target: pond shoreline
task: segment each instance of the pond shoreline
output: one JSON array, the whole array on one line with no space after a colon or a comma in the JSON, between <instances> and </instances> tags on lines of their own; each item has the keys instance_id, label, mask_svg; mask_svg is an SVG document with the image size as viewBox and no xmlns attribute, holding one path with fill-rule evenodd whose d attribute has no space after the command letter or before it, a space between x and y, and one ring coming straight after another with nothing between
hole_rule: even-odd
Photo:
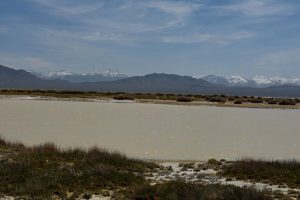
<instances>
[{"instance_id":1,"label":"pond shoreline","mask_svg":"<svg viewBox=\"0 0 300 200\"><path fill-rule=\"evenodd\" d=\"M129 103L152 104L170 105L193 106L207 106L220 107L237 108L241 108L264 109L272 109L295 110L300 110L300 104L294 105L274 105L263 103L251 103L235 104L232 102L220 103L204 101L181 102L173 100L164 100L146 99L124 100L116 100L112 98L104 97L87 98L71 97L64 98L64 97L41 96L39 95L0 95L0 100L3 99L27 100L33 100L56 101L65 101L88 102L98 102L121 103Z\"/></svg>"}]
</instances>

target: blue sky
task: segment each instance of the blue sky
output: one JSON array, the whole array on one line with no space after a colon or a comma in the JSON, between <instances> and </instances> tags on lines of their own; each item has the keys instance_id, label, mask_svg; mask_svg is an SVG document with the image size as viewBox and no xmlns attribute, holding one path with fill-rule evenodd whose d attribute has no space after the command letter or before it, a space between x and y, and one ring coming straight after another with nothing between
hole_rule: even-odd
<instances>
[{"instance_id":1,"label":"blue sky","mask_svg":"<svg viewBox=\"0 0 300 200\"><path fill-rule=\"evenodd\" d=\"M203 75L208 74L253 76L257 74L270 76L277 75L300 77L300 0L295 0L1 0L0 5L0 63L12 67L29 69L41 72L63 69L76 72L92 72L96 70L113 69L129 75L140 75L155 72L175 73L185 75Z\"/></svg>"}]
</instances>

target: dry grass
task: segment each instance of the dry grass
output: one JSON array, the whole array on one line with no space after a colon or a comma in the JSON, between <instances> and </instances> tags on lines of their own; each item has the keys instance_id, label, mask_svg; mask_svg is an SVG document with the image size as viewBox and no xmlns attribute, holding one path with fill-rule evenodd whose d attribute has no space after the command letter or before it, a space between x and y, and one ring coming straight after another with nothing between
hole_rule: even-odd
<instances>
[{"instance_id":1,"label":"dry grass","mask_svg":"<svg viewBox=\"0 0 300 200\"><path fill-rule=\"evenodd\" d=\"M210 185L204 185L188 183L177 181L168 182L154 186L150 186L144 177L144 174L158 170L159 166L153 163L143 161L129 158L124 155L117 152L111 152L95 147L86 150L78 148L70 149L62 149L51 143L47 143L40 145L29 147L17 142L10 142L0 137L0 195L8 195L31 199L49 199L54 196L58 196L63 199L72 199L77 198L80 194L89 193L87 194L101 193L102 189L121 190L120 195L123 195L124 199L142 199L170 200L201 199L216 200L220 199L227 200L236 200L240 199L249 200L266 200L270 199L267 193L263 192L259 192L254 189L239 188L234 186ZM236 176L242 178L249 178L249 174L253 180L275 180L276 176L283 178L280 180L298 187L300 164L294 161L285 162L273 161L273 162L249 160L243 160L224 167L222 173L226 176ZM218 161L212 159L208 162L212 165L219 165ZM194 167L192 163L183 164L188 168ZM69 198L67 194L72 194Z\"/></svg>"},{"instance_id":2,"label":"dry grass","mask_svg":"<svg viewBox=\"0 0 300 200\"><path fill-rule=\"evenodd\" d=\"M145 180L143 174L158 167L154 164L135 159L128 158L120 153L107 151L96 147L87 150L79 149L62 149L50 143L31 147L27 147L19 143L11 143L1 138L0 143L0 149L5 150L5 155L10 155L3 157L0 161L0 194L25 197L39 199L47 199L54 195L58 195L62 198L66 198L67 192L74 192L73 197L84 192L98 192L105 188L111 188L134 187L138 185L145 184Z\"/></svg>"},{"instance_id":3,"label":"dry grass","mask_svg":"<svg viewBox=\"0 0 300 200\"><path fill-rule=\"evenodd\" d=\"M15 142L5 140L4 137L3 138L0 134L0 147L4 147L8 148L6 147L12 148L16 148L20 149L21 148L25 148L25 145L23 143L15 141Z\"/></svg>"},{"instance_id":4,"label":"dry grass","mask_svg":"<svg viewBox=\"0 0 300 200\"><path fill-rule=\"evenodd\" d=\"M263 182L267 182L271 184L286 184L290 187L300 188L300 162L292 160L288 161L274 161L256 160L247 158L242 160L236 161L229 165L224 165L220 174L224 176L234 177L238 179L249 180Z\"/></svg>"},{"instance_id":5,"label":"dry grass","mask_svg":"<svg viewBox=\"0 0 300 200\"><path fill-rule=\"evenodd\" d=\"M66 91L44 90L0 90L0 95L25 95L36 96L49 97L70 99L74 98L78 98L83 100L87 100L97 98L113 99L124 100L132 100L134 99L139 102L152 103L172 104L183 105L210 105L226 107L236 107L259 108L271 108L294 109L300 109L300 99L280 98L271 98L239 96L213 95L185 94L187 95L177 94L149 93L135 93L113 92L106 92L84 91ZM179 101L183 98L181 97L186 97L183 101ZM189 101L185 101L186 98Z\"/></svg>"},{"instance_id":6,"label":"dry grass","mask_svg":"<svg viewBox=\"0 0 300 200\"><path fill-rule=\"evenodd\" d=\"M188 183L177 181L173 181L168 183L151 186L147 185L139 188L135 193L133 199L140 200L202 200L200 199L207 200L270 200L272 199L262 192L258 192L257 190L249 188L248 189L244 188L240 188L233 186L211 185L203 185Z\"/></svg>"}]
</instances>

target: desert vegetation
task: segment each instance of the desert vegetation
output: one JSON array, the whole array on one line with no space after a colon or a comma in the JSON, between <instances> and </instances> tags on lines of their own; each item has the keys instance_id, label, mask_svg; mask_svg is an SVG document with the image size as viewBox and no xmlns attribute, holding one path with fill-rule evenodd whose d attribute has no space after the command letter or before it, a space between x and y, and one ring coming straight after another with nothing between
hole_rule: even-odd
<instances>
[{"instance_id":1,"label":"desert vegetation","mask_svg":"<svg viewBox=\"0 0 300 200\"><path fill-rule=\"evenodd\" d=\"M179 181L174 181L164 184L160 184L153 186L146 185L141 187L137 189L134 195L134 199L145 200L175 200L179 199L186 200L184 199L195 200L203 199L208 200L218 200L222 199L239 200L241 199L246 200L271 200L272 198L267 196L263 192L259 192L254 189L239 188L234 186L212 185L204 185L188 183L183 182Z\"/></svg>"},{"instance_id":2,"label":"desert vegetation","mask_svg":"<svg viewBox=\"0 0 300 200\"><path fill-rule=\"evenodd\" d=\"M208 96L204 99L210 102L216 102L225 103L227 100L226 96L222 95L219 96L217 95L213 96Z\"/></svg>"},{"instance_id":3,"label":"desert vegetation","mask_svg":"<svg viewBox=\"0 0 300 200\"><path fill-rule=\"evenodd\" d=\"M288 99L286 100L280 100L278 104L281 105L296 105L297 103L298 102L292 99Z\"/></svg>"},{"instance_id":4,"label":"desert vegetation","mask_svg":"<svg viewBox=\"0 0 300 200\"><path fill-rule=\"evenodd\" d=\"M190 97L186 96L179 96L177 99L178 102L190 102L194 100Z\"/></svg>"},{"instance_id":5,"label":"desert vegetation","mask_svg":"<svg viewBox=\"0 0 300 200\"><path fill-rule=\"evenodd\" d=\"M112 199L161 200L169 200L202 199L215 200L221 199L228 200L236 199L255 200L266 200L271 199L272 193L265 191L258 191L253 188L242 188L231 185L209 184L203 184L187 182L182 180L173 180L151 185L145 174L157 173L158 171L173 170L151 162L129 158L119 153L107 151L103 149L95 147L86 150L77 148L69 149L63 149L58 147L51 143L33 146L27 146L18 142L10 142L2 138L0 140L0 196L13 196L22 199L90 199L94 194L109 195ZM234 167L236 162L234 162L224 168L222 163L227 162L211 159L207 162L207 166L214 166L222 170L223 175L228 175L229 166ZM291 177L294 172L295 167L299 167L297 163L288 163L291 167L284 165L277 167L278 172L285 172L283 176ZM188 169L196 167L193 163L182 163L180 167ZM272 177L272 172L266 175ZM112 197L109 191L114 191ZM287 168L293 171L286 170ZM236 165L240 164L238 161Z\"/></svg>"},{"instance_id":6,"label":"desert vegetation","mask_svg":"<svg viewBox=\"0 0 300 200\"><path fill-rule=\"evenodd\" d=\"M163 101L183 103L198 102L210 102L218 105L222 105L226 106L233 105L239 106L241 103L245 107L269 107L285 107L292 108L296 106L300 103L300 99L290 98L278 98L246 96L230 96L222 94L218 95L187 94L178 94L156 93L135 93L113 92L106 92L84 91L78 91L44 90L14 90L2 89L0 91L0 95L21 95L40 96L44 97L67 98L74 98L87 99L102 98L120 100L147 100L152 101L159 100Z\"/></svg>"},{"instance_id":7,"label":"desert vegetation","mask_svg":"<svg viewBox=\"0 0 300 200\"><path fill-rule=\"evenodd\" d=\"M134 98L130 96L122 95L117 95L119 96L114 96L113 99L118 100L134 100Z\"/></svg>"},{"instance_id":8,"label":"desert vegetation","mask_svg":"<svg viewBox=\"0 0 300 200\"><path fill-rule=\"evenodd\" d=\"M249 180L259 182L265 182L271 184L286 185L292 188L300 188L300 162L294 161L295 160L287 161L274 161L256 160L248 158L233 162L228 165L223 165L220 174L223 176L234 177L241 180Z\"/></svg>"},{"instance_id":9,"label":"desert vegetation","mask_svg":"<svg viewBox=\"0 0 300 200\"><path fill-rule=\"evenodd\" d=\"M50 143L31 147L27 147L20 143L16 143L8 142L0 138L0 194L16 196L23 196L32 199L46 199L54 196L58 196L62 198L74 198L83 193L99 193L103 189L116 189L124 187L130 188L146 183L142 174L147 171L155 169L158 166L152 163L129 158L119 153L107 151L96 147L86 150L76 148L74 149L61 149Z\"/></svg>"},{"instance_id":10,"label":"desert vegetation","mask_svg":"<svg viewBox=\"0 0 300 200\"><path fill-rule=\"evenodd\" d=\"M242 100L238 99L234 101L234 104L242 104L244 102Z\"/></svg>"}]
</instances>

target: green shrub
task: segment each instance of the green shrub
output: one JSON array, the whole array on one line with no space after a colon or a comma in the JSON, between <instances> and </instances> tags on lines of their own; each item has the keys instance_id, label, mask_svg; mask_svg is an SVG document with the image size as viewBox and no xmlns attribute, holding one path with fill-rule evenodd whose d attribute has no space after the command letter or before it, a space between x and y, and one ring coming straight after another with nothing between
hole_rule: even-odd
<instances>
[{"instance_id":1,"label":"green shrub","mask_svg":"<svg viewBox=\"0 0 300 200\"><path fill-rule=\"evenodd\" d=\"M170 182L153 186L146 185L139 188L135 191L133 199L140 200L203 200L241 200L239 199L248 200L271 200L271 198L261 192L258 192L257 190L249 188L248 189L244 188L240 188L235 186L213 185L202 185L198 184L186 183L178 181L172 181Z\"/></svg>"},{"instance_id":2,"label":"green shrub","mask_svg":"<svg viewBox=\"0 0 300 200\"><path fill-rule=\"evenodd\" d=\"M247 99L248 102L253 103L262 103L265 101L263 99L259 98L251 98Z\"/></svg>"},{"instance_id":3,"label":"green shrub","mask_svg":"<svg viewBox=\"0 0 300 200\"><path fill-rule=\"evenodd\" d=\"M234 104L242 104L244 102L241 100L236 100L235 99Z\"/></svg>"},{"instance_id":4,"label":"green shrub","mask_svg":"<svg viewBox=\"0 0 300 200\"><path fill-rule=\"evenodd\" d=\"M134 98L130 96L120 95L113 97L113 99L118 100L134 100Z\"/></svg>"},{"instance_id":5,"label":"green shrub","mask_svg":"<svg viewBox=\"0 0 300 200\"><path fill-rule=\"evenodd\" d=\"M218 102L222 103L223 101L223 103L227 101L225 97L221 97L215 96L217 97L209 97L205 100L212 102Z\"/></svg>"},{"instance_id":6,"label":"green shrub","mask_svg":"<svg viewBox=\"0 0 300 200\"><path fill-rule=\"evenodd\" d=\"M270 99L269 101L268 99L268 104L275 105L273 104L278 104L278 100L274 99Z\"/></svg>"},{"instance_id":7,"label":"green shrub","mask_svg":"<svg viewBox=\"0 0 300 200\"><path fill-rule=\"evenodd\" d=\"M177 98L177 101L180 102L191 102L194 100L192 98L185 96L181 96Z\"/></svg>"},{"instance_id":8,"label":"green shrub","mask_svg":"<svg viewBox=\"0 0 300 200\"><path fill-rule=\"evenodd\" d=\"M212 158L208 160L207 164L211 165L220 166L221 164L221 162L216 160L217 159Z\"/></svg>"},{"instance_id":9,"label":"green shrub","mask_svg":"<svg viewBox=\"0 0 300 200\"><path fill-rule=\"evenodd\" d=\"M277 184L284 183L291 187L295 187L300 188L300 163L296 161L268 161L260 160L246 159L236 161L229 165L222 166L222 170L220 174L225 176L234 177L241 179L250 179L255 181L264 182L268 182L273 184Z\"/></svg>"},{"instance_id":10,"label":"green shrub","mask_svg":"<svg viewBox=\"0 0 300 200\"><path fill-rule=\"evenodd\" d=\"M128 158L120 153L110 152L95 147L88 150L78 149L62 149L57 147L53 144L49 143L32 147L27 147L19 143L8 142L0 138L0 146L2 150L5 149L5 152L18 152L11 154L9 158L1 160L0 167L0 195L3 194L15 196L26 196L30 199L47 199L56 194L65 200L67 191L79 192L97 192L101 189L115 187L133 187L146 183L143 174L148 171L158 167L157 165L139 160Z\"/></svg>"},{"instance_id":11,"label":"green shrub","mask_svg":"<svg viewBox=\"0 0 300 200\"><path fill-rule=\"evenodd\" d=\"M279 105L296 105L296 102L293 100L281 100L279 103Z\"/></svg>"}]
</instances>

